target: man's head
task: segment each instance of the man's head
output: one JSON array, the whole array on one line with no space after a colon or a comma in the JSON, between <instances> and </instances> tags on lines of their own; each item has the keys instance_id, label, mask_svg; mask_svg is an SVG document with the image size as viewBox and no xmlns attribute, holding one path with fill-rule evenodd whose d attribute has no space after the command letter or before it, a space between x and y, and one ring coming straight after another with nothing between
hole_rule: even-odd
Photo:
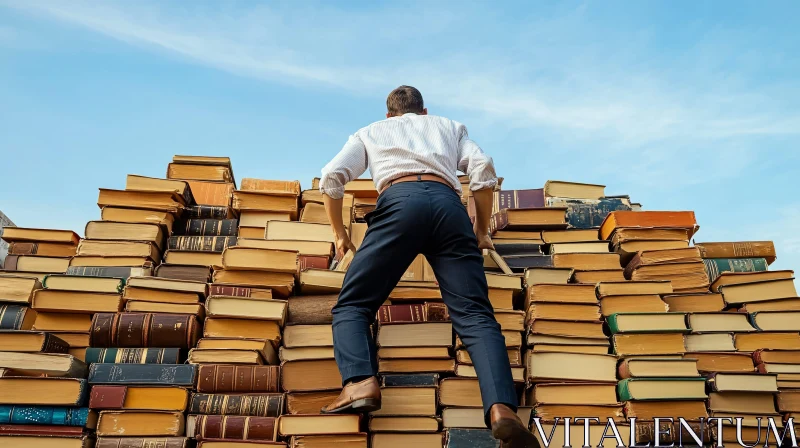
<instances>
[{"instance_id":1,"label":"man's head","mask_svg":"<svg viewBox=\"0 0 800 448\"><path fill-rule=\"evenodd\" d=\"M387 112L386 117L389 118L402 115L406 113L414 113L420 115L427 115L427 109L425 108L421 93L414 87L403 85L393 90L387 98Z\"/></svg>"}]
</instances>

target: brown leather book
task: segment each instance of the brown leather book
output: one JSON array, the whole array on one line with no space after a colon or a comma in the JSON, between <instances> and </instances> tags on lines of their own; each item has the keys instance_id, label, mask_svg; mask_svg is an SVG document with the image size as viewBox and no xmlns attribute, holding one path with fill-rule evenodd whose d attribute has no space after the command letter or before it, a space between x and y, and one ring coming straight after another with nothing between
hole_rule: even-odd
<instances>
[{"instance_id":1,"label":"brown leather book","mask_svg":"<svg viewBox=\"0 0 800 448\"><path fill-rule=\"evenodd\" d=\"M210 285L208 297L215 296L244 297L264 299L272 299L272 294L271 290L264 288L255 288L234 286L222 285Z\"/></svg>"},{"instance_id":2,"label":"brown leather book","mask_svg":"<svg viewBox=\"0 0 800 448\"><path fill-rule=\"evenodd\" d=\"M91 347L109 347L136 348L140 347L179 348L190 348L196 344L198 336L198 324L195 315L142 313L96 313L92 320L90 343Z\"/></svg>"},{"instance_id":3,"label":"brown leather book","mask_svg":"<svg viewBox=\"0 0 800 448\"><path fill-rule=\"evenodd\" d=\"M320 256L300 255L299 258L299 270L302 271L306 269L329 269L329 261L327 257Z\"/></svg>"},{"instance_id":4,"label":"brown leather book","mask_svg":"<svg viewBox=\"0 0 800 448\"><path fill-rule=\"evenodd\" d=\"M773 241L753 241L751 242L720 242L698 243L695 245L700 251L702 258L706 259L715 258L765 258L770 264L776 260L776 250Z\"/></svg>"},{"instance_id":5,"label":"brown leather book","mask_svg":"<svg viewBox=\"0 0 800 448\"><path fill-rule=\"evenodd\" d=\"M282 413L284 406L284 394L220 394L192 393L187 413L196 414L227 415L269 417L279 417Z\"/></svg>"},{"instance_id":6,"label":"brown leather book","mask_svg":"<svg viewBox=\"0 0 800 448\"><path fill-rule=\"evenodd\" d=\"M77 251L77 245L71 244L30 242L16 241L9 244L8 253L12 255L37 255L57 257L68 257L75 256Z\"/></svg>"},{"instance_id":7,"label":"brown leather book","mask_svg":"<svg viewBox=\"0 0 800 448\"><path fill-rule=\"evenodd\" d=\"M197 440L210 439L254 440L277 441L276 423L278 418L270 417L232 416L212 415L197 415L187 418L187 435L194 436Z\"/></svg>"},{"instance_id":8,"label":"brown leather book","mask_svg":"<svg viewBox=\"0 0 800 448\"><path fill-rule=\"evenodd\" d=\"M303 324L307 325L324 324L332 324L332 318L331 309L337 303L338 295L312 295L310 296L299 296L289 297L288 302L286 322L290 324Z\"/></svg>"},{"instance_id":9,"label":"brown leather book","mask_svg":"<svg viewBox=\"0 0 800 448\"><path fill-rule=\"evenodd\" d=\"M206 283L210 281L211 273L210 267L204 266L181 265L175 264L167 264L165 263L158 266L155 271L155 276L165 278L183 280L198 281Z\"/></svg>"},{"instance_id":10,"label":"brown leather book","mask_svg":"<svg viewBox=\"0 0 800 448\"><path fill-rule=\"evenodd\" d=\"M85 432L83 427L79 426L42 425L20 424L0 424L0 434L5 435L24 435L37 436L60 437L79 437L83 436Z\"/></svg>"},{"instance_id":11,"label":"brown leather book","mask_svg":"<svg viewBox=\"0 0 800 448\"><path fill-rule=\"evenodd\" d=\"M416 304L385 305L381 306L378 312L378 319L381 324L394 323L433 322L447 322L450 320L449 313L446 306L442 303L429 303Z\"/></svg>"},{"instance_id":12,"label":"brown leather book","mask_svg":"<svg viewBox=\"0 0 800 448\"><path fill-rule=\"evenodd\" d=\"M239 219L217 219L195 218L177 220L173 226L173 235L196 236L237 236L239 224Z\"/></svg>"},{"instance_id":13,"label":"brown leather book","mask_svg":"<svg viewBox=\"0 0 800 448\"><path fill-rule=\"evenodd\" d=\"M239 365L208 364L199 366L197 392L222 393L275 393L280 392L280 366L261 366Z\"/></svg>"},{"instance_id":14,"label":"brown leather book","mask_svg":"<svg viewBox=\"0 0 800 448\"><path fill-rule=\"evenodd\" d=\"M89 403L89 407L92 409L123 409L128 386L95 385L91 389Z\"/></svg>"},{"instance_id":15,"label":"brown leather book","mask_svg":"<svg viewBox=\"0 0 800 448\"><path fill-rule=\"evenodd\" d=\"M236 245L237 241L237 236L203 236L190 235L186 236L171 236L167 242L167 250L189 251L202 252L212 252L214 253L223 252L225 248Z\"/></svg>"},{"instance_id":16,"label":"brown leather book","mask_svg":"<svg viewBox=\"0 0 800 448\"><path fill-rule=\"evenodd\" d=\"M99 437L94 448L183 448L187 448L193 445L192 439L184 437Z\"/></svg>"}]
</instances>

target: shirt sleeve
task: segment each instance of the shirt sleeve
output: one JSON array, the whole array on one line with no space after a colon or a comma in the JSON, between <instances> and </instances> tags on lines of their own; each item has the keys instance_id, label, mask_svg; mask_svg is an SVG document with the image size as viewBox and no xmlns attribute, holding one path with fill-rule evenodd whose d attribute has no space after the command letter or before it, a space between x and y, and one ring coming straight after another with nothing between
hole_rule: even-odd
<instances>
[{"instance_id":1,"label":"shirt sleeve","mask_svg":"<svg viewBox=\"0 0 800 448\"><path fill-rule=\"evenodd\" d=\"M343 148L322 170L322 174L319 186L322 193L327 195L333 199L339 199L343 197L344 193L344 185L352 180L357 178L367 170L367 157L366 148L360 137L356 134L350 136Z\"/></svg>"},{"instance_id":2,"label":"shirt sleeve","mask_svg":"<svg viewBox=\"0 0 800 448\"><path fill-rule=\"evenodd\" d=\"M485 154L479 146L473 141L469 139L466 127L459 123L458 130L459 135L458 154L459 160L458 165L458 169L468 175L470 182L470 189L474 191L489 188L493 188L497 183L497 178L492 158Z\"/></svg>"}]
</instances>

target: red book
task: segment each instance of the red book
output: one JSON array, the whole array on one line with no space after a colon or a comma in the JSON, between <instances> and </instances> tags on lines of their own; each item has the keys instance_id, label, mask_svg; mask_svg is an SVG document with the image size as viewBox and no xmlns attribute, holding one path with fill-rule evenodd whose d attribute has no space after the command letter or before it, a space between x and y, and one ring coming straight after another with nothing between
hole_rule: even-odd
<instances>
[{"instance_id":1,"label":"red book","mask_svg":"<svg viewBox=\"0 0 800 448\"><path fill-rule=\"evenodd\" d=\"M329 269L330 265L328 257L321 256L301 255L299 257L299 270L303 271L307 269Z\"/></svg>"},{"instance_id":2,"label":"red book","mask_svg":"<svg viewBox=\"0 0 800 448\"><path fill-rule=\"evenodd\" d=\"M193 425L191 419L187 427L187 435L195 437L197 440L212 439L255 440L275 441L277 437L276 424L277 418L271 417L232 416L216 415L195 415Z\"/></svg>"},{"instance_id":3,"label":"red book","mask_svg":"<svg viewBox=\"0 0 800 448\"><path fill-rule=\"evenodd\" d=\"M379 308L378 315L378 319L381 324L396 323L431 322L446 322L450 320L449 313L446 306L442 303L425 303L421 304L384 305Z\"/></svg>"},{"instance_id":4,"label":"red book","mask_svg":"<svg viewBox=\"0 0 800 448\"><path fill-rule=\"evenodd\" d=\"M76 426L39 425L15 424L2 424L0 427L0 434L7 435L52 436L50 437L83 437L85 428Z\"/></svg>"}]
</instances>

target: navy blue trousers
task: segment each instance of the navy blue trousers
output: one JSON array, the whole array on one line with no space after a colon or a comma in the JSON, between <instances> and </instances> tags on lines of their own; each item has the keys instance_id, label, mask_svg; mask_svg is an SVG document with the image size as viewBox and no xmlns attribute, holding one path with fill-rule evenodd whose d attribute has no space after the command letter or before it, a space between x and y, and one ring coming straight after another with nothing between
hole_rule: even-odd
<instances>
[{"instance_id":1,"label":"navy blue trousers","mask_svg":"<svg viewBox=\"0 0 800 448\"><path fill-rule=\"evenodd\" d=\"M434 271L445 303L448 307L454 329L465 345L478 375L485 416L493 404L500 403L516 409L518 404L504 339L488 298L488 288L483 266L483 260L468 214L457 193L446 185L435 182L418 181L400 183L390 187L379 196L375 210L367 215L368 231L347 272L337 304L333 308L333 332L335 356L344 384L353 378L371 376L378 374L377 349L370 328L379 309L418 253L424 254Z\"/></svg>"}]
</instances>

